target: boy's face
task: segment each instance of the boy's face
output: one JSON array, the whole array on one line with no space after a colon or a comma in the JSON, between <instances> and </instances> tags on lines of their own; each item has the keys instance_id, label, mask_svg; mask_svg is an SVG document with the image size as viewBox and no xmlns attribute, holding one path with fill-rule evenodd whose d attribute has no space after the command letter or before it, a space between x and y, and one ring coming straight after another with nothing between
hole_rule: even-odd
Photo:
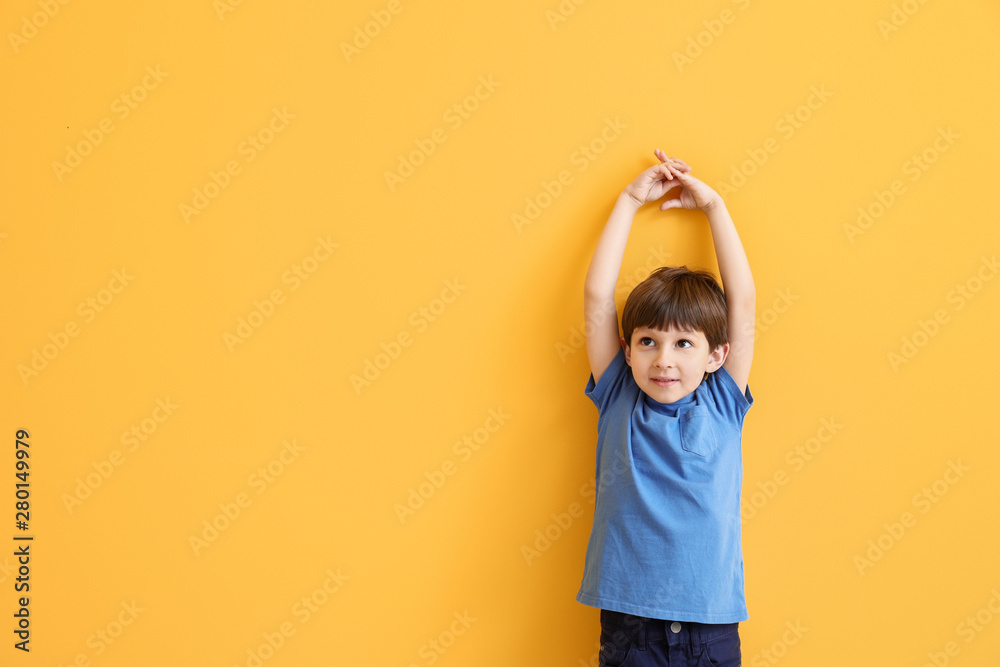
<instances>
[{"instance_id":1,"label":"boy's face","mask_svg":"<svg viewBox=\"0 0 1000 667\"><path fill-rule=\"evenodd\" d=\"M633 331L631 345L621 338L626 360L632 369L634 378L641 390L659 403L673 403L692 393L701 383L706 372L713 372L723 365L729 350L729 343L710 351L704 332L698 331L682 331L672 327L668 330L638 327Z\"/></svg>"}]
</instances>

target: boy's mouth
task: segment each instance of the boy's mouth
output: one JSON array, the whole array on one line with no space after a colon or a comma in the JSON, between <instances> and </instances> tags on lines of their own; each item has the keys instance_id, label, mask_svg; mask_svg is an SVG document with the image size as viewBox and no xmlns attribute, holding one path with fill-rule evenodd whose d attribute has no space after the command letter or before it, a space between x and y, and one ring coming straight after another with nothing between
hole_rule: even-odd
<instances>
[{"instance_id":1,"label":"boy's mouth","mask_svg":"<svg viewBox=\"0 0 1000 667\"><path fill-rule=\"evenodd\" d=\"M679 381L678 379L666 378L657 378L653 377L655 378L651 378L652 382L660 386L669 386Z\"/></svg>"}]
</instances>

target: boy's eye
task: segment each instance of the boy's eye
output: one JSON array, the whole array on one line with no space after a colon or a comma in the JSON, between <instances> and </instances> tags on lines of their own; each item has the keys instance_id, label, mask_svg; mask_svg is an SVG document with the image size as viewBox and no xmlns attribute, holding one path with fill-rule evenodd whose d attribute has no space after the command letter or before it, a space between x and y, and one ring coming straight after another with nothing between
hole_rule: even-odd
<instances>
[{"instance_id":1,"label":"boy's eye","mask_svg":"<svg viewBox=\"0 0 1000 667\"><path fill-rule=\"evenodd\" d=\"M643 337L640 341L641 346L642 345L649 345L653 343L652 339L649 337Z\"/></svg>"},{"instance_id":2,"label":"boy's eye","mask_svg":"<svg viewBox=\"0 0 1000 667\"><path fill-rule=\"evenodd\" d=\"M682 339L677 343L682 347L688 347L693 345L693 343L692 343L686 339Z\"/></svg>"}]
</instances>

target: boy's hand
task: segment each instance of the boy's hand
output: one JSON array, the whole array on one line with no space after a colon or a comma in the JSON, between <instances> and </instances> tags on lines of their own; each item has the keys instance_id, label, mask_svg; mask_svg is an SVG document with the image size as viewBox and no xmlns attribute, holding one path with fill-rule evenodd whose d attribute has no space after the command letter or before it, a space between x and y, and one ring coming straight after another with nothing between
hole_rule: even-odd
<instances>
[{"instance_id":1,"label":"boy's hand","mask_svg":"<svg viewBox=\"0 0 1000 667\"><path fill-rule=\"evenodd\" d=\"M721 196L704 182L689 174L690 168L685 171L679 170L671 162L660 166L667 168L676 179L671 185L669 189L673 189L678 181L682 188L678 197L666 200L659 206L662 211L671 208L699 209L706 212L722 202Z\"/></svg>"},{"instance_id":2,"label":"boy's hand","mask_svg":"<svg viewBox=\"0 0 1000 667\"><path fill-rule=\"evenodd\" d=\"M622 191L628 195L640 206L648 202L657 200L681 184L674 174L689 172L691 168L684 161L677 158L668 158L661 150L657 149L653 152L661 160L661 164L646 169L631 183Z\"/></svg>"}]
</instances>

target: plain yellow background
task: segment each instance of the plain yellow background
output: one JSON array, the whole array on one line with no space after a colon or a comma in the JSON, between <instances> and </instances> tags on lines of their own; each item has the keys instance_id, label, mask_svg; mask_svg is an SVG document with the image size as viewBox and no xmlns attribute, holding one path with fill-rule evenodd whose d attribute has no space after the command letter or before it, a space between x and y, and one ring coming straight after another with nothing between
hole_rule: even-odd
<instances>
[{"instance_id":1,"label":"plain yellow background","mask_svg":"<svg viewBox=\"0 0 1000 667\"><path fill-rule=\"evenodd\" d=\"M741 624L744 665L833 665L991 665L1000 651L997 478L998 314L996 176L1000 10L994 2L768 3L750 0L685 3L532 2L154 3L15 0L2 6L0 264L4 329L0 464L0 663L14 665L596 665L599 611L576 602L591 522L597 411L583 393L589 372L581 338L583 277L617 193L664 150L724 194L755 274L759 324L744 437L744 554L749 621ZM704 215L645 206L636 217L623 266L619 310L632 286L662 262L718 269ZM14 434L22 427L31 433L31 652L15 651Z\"/></svg>"}]
</instances>

